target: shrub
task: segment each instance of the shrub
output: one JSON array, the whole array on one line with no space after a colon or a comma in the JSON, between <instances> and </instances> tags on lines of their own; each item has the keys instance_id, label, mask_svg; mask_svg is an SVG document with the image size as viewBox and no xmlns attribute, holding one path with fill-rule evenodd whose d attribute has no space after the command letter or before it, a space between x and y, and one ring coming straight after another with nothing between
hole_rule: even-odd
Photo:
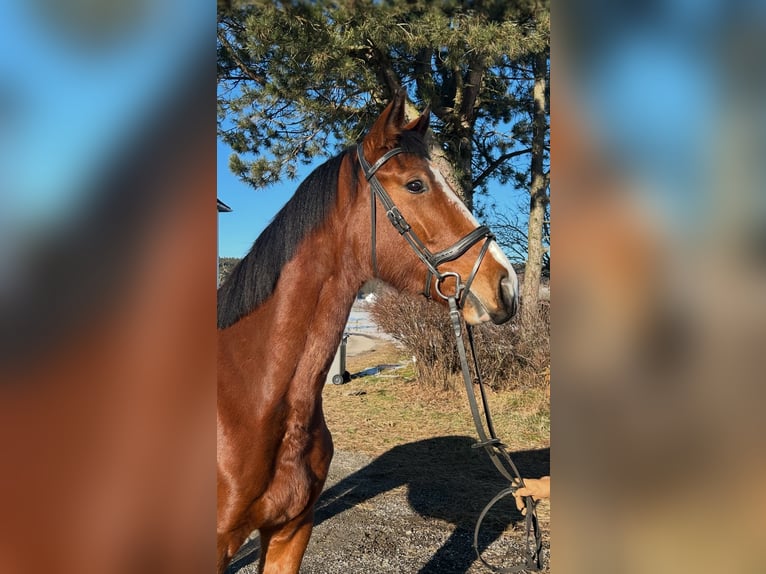
<instances>
[{"instance_id":1,"label":"shrub","mask_svg":"<svg viewBox=\"0 0 766 574\"><path fill-rule=\"evenodd\" d=\"M408 353L412 355L418 378L422 383L438 388L447 389L454 388L459 381L455 376L459 369L459 359L456 351L448 314L445 309L420 297L405 295L387 291L378 296L370 306L370 312L376 324L402 344Z\"/></svg>"},{"instance_id":2,"label":"shrub","mask_svg":"<svg viewBox=\"0 0 766 574\"><path fill-rule=\"evenodd\" d=\"M426 300L422 297L384 291L370 306L370 312L377 325L401 343L414 358L416 371L420 382L438 389L455 389L462 386L459 357L448 313L444 306ZM517 319L503 325L482 325L474 328L474 336L483 379L487 385L496 390L527 387L544 387L549 383L550 346L549 307L547 300L541 306L538 320L527 328L522 330Z\"/></svg>"},{"instance_id":3,"label":"shrub","mask_svg":"<svg viewBox=\"0 0 766 574\"><path fill-rule=\"evenodd\" d=\"M223 283L234 268L238 264L240 260L239 258L225 257L221 257L218 262L218 274L219 284L223 284Z\"/></svg>"}]
</instances>

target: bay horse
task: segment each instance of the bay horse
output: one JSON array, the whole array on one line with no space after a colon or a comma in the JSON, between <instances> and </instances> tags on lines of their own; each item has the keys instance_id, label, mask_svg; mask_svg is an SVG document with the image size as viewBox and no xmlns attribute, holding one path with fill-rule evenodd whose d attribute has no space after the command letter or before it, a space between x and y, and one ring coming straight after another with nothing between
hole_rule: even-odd
<instances>
[{"instance_id":1,"label":"bay horse","mask_svg":"<svg viewBox=\"0 0 766 574\"><path fill-rule=\"evenodd\" d=\"M259 529L261 547L260 574L297 574L313 527L314 505L322 490L333 453L333 443L322 413L322 390L356 294L365 281L375 276L404 292L422 291L435 298L450 290L460 295L462 317L472 325L492 320L497 325L510 319L517 308L518 282L513 269L485 226L480 226L430 159L426 138L430 115L427 111L411 122L405 123L405 91L398 92L360 143L326 162L310 174L218 290L217 519L217 572L222 573L252 530ZM386 211L374 209L381 202Z\"/></svg>"}]
</instances>

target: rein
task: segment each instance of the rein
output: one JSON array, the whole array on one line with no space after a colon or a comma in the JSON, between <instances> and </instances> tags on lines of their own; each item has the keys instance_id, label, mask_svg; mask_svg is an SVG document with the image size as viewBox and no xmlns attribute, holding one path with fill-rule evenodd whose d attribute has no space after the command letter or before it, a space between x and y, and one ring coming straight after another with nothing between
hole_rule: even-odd
<instances>
[{"instance_id":1,"label":"rein","mask_svg":"<svg viewBox=\"0 0 766 574\"><path fill-rule=\"evenodd\" d=\"M479 552L478 541L481 525L489 510L498 502L509 495L513 495L517 489L524 487L524 482L506 447L496 435L475 348L472 325L465 325L484 412L484 420L481 418L466 355L465 345L463 339L461 317L454 297L449 297L448 301L451 321L456 340L466 392L476 430L480 440L472 446L476 448L483 448L500 474L510 482L510 486L499 493L485 506L477 521L474 532L473 546L478 558L491 570L502 574L527 571L537 571L542 569L542 537L536 513L536 503L531 496L524 496L525 509L525 534L526 538L525 551L526 563L506 568L497 567L487 562Z\"/></svg>"},{"instance_id":2,"label":"rein","mask_svg":"<svg viewBox=\"0 0 766 574\"><path fill-rule=\"evenodd\" d=\"M372 165L366 161L361 142L357 147L357 157L371 189L371 241L373 275L378 276L376 253L376 207L378 198L386 210L387 217L396 230L405 238L427 269L424 294L429 299L432 280L436 279L435 287L439 296L448 302L449 312L461 364L462 373L471 412L479 439L472 448L483 448L498 471L510 482L510 486L499 493L485 506L478 519L474 532L473 546L479 560L492 571L502 574L527 571L539 571L542 567L542 539L536 512L536 503L531 496L524 497L526 512L525 516L526 544L525 548L526 562L512 567L501 568L488 563L482 556L478 546L478 541L481 524L489 511L496 503L524 486L524 482L506 447L496 435L481 374L471 325L465 325L484 412L482 420L473 386L462 330L461 308L494 236L487 226L479 226L450 247L432 254L414 232L375 175L379 168L391 158L403 152L401 148L391 149ZM484 241L478 257L466 282L462 285L460 274L453 272L440 272L437 266L459 258L480 241ZM441 284L448 276L455 279L455 291L451 294L442 293Z\"/></svg>"}]
</instances>

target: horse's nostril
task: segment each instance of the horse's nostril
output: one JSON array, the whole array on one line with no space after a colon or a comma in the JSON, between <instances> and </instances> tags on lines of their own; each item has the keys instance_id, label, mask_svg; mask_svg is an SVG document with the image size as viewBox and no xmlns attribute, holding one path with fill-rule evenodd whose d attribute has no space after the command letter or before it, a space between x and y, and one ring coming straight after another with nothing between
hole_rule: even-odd
<instances>
[{"instance_id":1,"label":"horse's nostril","mask_svg":"<svg viewBox=\"0 0 766 574\"><path fill-rule=\"evenodd\" d=\"M469 291L466 298L466 307L471 307L475 322L479 323L489 321L491 318L481 300L471 291ZM464 316L468 322L468 316L464 315ZM473 321L469 321L473 324Z\"/></svg>"}]
</instances>

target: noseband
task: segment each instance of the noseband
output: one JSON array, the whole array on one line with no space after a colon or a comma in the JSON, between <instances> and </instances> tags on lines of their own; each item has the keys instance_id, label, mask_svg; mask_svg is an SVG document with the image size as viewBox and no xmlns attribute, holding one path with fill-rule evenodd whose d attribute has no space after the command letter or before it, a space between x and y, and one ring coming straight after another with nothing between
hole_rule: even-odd
<instances>
[{"instance_id":1,"label":"noseband","mask_svg":"<svg viewBox=\"0 0 766 574\"><path fill-rule=\"evenodd\" d=\"M479 550L479 534L482 523L488 512L501 500L525 485L524 481L504 445L496 435L481 375L471 326L466 323L466 330L483 407L484 418L482 422L467 359L459 310L465 302L465 298L494 237L487 226L479 226L451 246L433 254L418 237L380 183L375 174L381 166L394 156L404 152L403 148L396 148L387 152L371 166L366 160L361 142L357 147L358 159L371 189L371 242L373 273L377 277L378 273L376 253L376 206L378 197L386 210L386 215L393 226L407 241L427 269L424 295L430 299L431 282L435 277L437 294L448 302L451 321L460 359L463 378L473 419L480 440L475 444L474 448L484 448L495 467L510 482L510 486L499 493L484 507L475 527L473 544L477 557L491 570L500 574L542 570L542 539L536 513L536 502L529 496L524 497L526 530L525 563L505 568L496 567L485 560ZM484 241L478 257L466 282L462 284L460 275L455 272L439 272L439 265L457 259L482 240ZM445 294L442 290L442 282L448 277L453 277L456 283L454 294Z\"/></svg>"},{"instance_id":2,"label":"noseband","mask_svg":"<svg viewBox=\"0 0 766 574\"><path fill-rule=\"evenodd\" d=\"M377 199L379 199L386 210L386 215L393 226L407 241L427 269L424 293L425 297L430 298L432 280L436 278L436 292L445 300L451 297L442 291L442 283L448 277L454 278L456 283L454 295L459 307L462 305L494 236L487 226L479 226L451 246L436 253L432 253L419 238L399 210L381 184L375 174L389 159L405 151L401 148L396 148L387 152L371 166L365 159L361 142L357 147L357 153L360 164L371 189L371 244L373 273L377 278L378 270L376 252L376 213ZM485 241L465 285L457 272L440 272L438 266L457 259L482 240Z\"/></svg>"}]
</instances>

